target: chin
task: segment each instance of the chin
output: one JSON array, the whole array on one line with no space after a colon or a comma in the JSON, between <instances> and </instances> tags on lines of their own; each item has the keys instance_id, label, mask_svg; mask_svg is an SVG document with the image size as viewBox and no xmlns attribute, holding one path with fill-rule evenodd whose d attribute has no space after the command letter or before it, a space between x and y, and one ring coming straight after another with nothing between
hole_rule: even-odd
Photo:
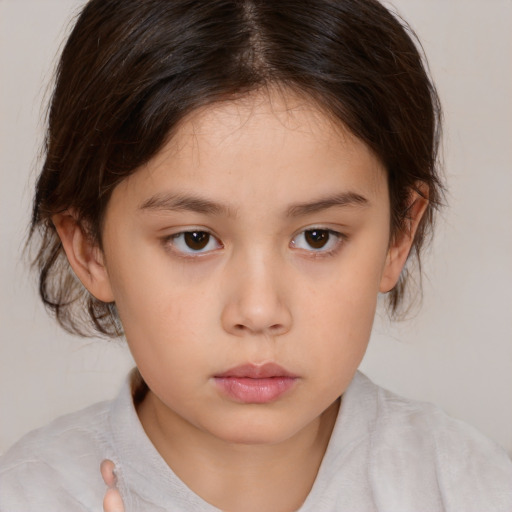
<instances>
[{"instance_id":1,"label":"chin","mask_svg":"<svg viewBox=\"0 0 512 512\"><path fill-rule=\"evenodd\" d=\"M244 418L239 420L232 419L221 425L217 425L214 429L210 430L211 434L227 443L245 445L275 445L287 441L300 431L306 425L298 425L290 423L289 418L286 423L272 415L265 414L260 413L248 415Z\"/></svg>"}]
</instances>

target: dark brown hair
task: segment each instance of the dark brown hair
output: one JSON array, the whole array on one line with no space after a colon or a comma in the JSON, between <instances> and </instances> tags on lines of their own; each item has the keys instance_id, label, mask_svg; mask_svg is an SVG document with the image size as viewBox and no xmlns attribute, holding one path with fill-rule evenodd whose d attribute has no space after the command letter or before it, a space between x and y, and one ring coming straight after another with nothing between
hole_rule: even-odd
<instances>
[{"instance_id":1,"label":"dark brown hair","mask_svg":"<svg viewBox=\"0 0 512 512\"><path fill-rule=\"evenodd\" d=\"M51 219L52 215L72 208L91 237L101 246L101 220L114 187L154 156L186 115L201 106L236 98L263 87L276 86L304 95L330 116L339 121L371 148L387 169L391 204L391 232L394 237L407 229L410 189L428 190L429 205L419 227L411 253L419 263L420 250L432 227L433 215L442 194L437 157L440 132L440 108L438 98L411 30L376 0L91 0L85 5L62 52L50 105L44 164L37 183L31 227L31 238L39 231L36 265L40 274L40 296L66 330L84 335L101 334L115 336L121 332L114 305L100 302L84 289L72 272ZM392 312L396 312L404 295L407 275L404 271L397 286L388 295Z\"/></svg>"}]
</instances>

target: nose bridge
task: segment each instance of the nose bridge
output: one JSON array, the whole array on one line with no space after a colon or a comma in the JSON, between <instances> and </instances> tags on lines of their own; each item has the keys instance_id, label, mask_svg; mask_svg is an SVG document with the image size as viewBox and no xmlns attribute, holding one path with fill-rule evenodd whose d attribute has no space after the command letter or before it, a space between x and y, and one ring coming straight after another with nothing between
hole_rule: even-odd
<instances>
[{"instance_id":1,"label":"nose bridge","mask_svg":"<svg viewBox=\"0 0 512 512\"><path fill-rule=\"evenodd\" d=\"M287 332L291 326L291 313L289 309L283 276L285 263L276 250L271 244L261 244L234 252L226 271L230 274L229 278L231 283L229 296L223 310L223 323L226 330L236 335L255 334L262 334L275 336Z\"/></svg>"}]
</instances>

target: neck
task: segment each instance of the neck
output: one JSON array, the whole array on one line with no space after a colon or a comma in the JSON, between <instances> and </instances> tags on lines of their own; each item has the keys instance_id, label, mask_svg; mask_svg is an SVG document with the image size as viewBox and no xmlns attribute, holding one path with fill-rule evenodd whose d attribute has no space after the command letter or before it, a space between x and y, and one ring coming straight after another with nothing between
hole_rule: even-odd
<instances>
[{"instance_id":1,"label":"neck","mask_svg":"<svg viewBox=\"0 0 512 512\"><path fill-rule=\"evenodd\" d=\"M192 491L217 508L230 512L272 510L278 512L289 512L299 509L311 490L327 447L336 419L340 400L335 402L315 420L291 437L277 444L246 444L227 442L194 427L164 406L150 390L137 410L146 433L160 454L174 472Z\"/></svg>"}]
</instances>

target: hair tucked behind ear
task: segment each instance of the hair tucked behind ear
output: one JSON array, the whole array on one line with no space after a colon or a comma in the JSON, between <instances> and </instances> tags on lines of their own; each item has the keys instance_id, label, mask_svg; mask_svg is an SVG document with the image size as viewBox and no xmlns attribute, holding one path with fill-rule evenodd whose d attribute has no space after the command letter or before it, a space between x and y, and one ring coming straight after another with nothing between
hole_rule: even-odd
<instances>
[{"instance_id":1,"label":"hair tucked behind ear","mask_svg":"<svg viewBox=\"0 0 512 512\"><path fill-rule=\"evenodd\" d=\"M102 223L107 203L115 186L153 157L178 127L181 120L200 106L236 98L260 88L278 86L303 95L365 142L387 169L392 210L391 223L392 237L406 230L409 192L419 186L428 191L429 205L419 227L411 255L419 261L421 249L432 228L434 212L442 195L437 156L440 133L440 105L410 30L376 0L93 0L86 3L62 52L49 111L44 164L37 183L31 226L31 237L39 246L35 263L40 273L40 293L44 303L66 330L84 335L118 336L121 330L113 304L102 303L87 293L71 272L51 219L53 215L72 208L90 235L101 248ZM392 313L396 313L406 290L406 273L388 297Z\"/></svg>"}]
</instances>

